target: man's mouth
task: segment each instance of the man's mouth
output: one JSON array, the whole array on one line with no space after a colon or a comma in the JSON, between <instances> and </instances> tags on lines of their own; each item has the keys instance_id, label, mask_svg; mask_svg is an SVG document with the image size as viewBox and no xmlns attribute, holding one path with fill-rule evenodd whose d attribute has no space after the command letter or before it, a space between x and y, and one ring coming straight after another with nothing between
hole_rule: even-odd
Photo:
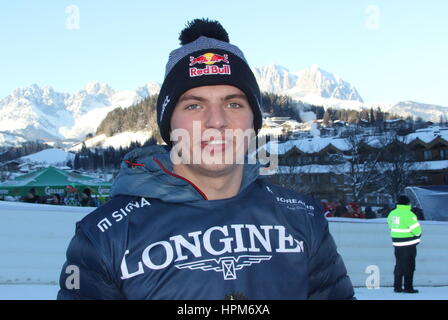
<instances>
[{"instance_id":1,"label":"man's mouth","mask_svg":"<svg viewBox=\"0 0 448 320\"><path fill-rule=\"evenodd\" d=\"M202 141L201 144L201 148L203 149L207 147L212 150L224 150L228 144L229 142L225 140L218 139L214 139L212 140L206 141Z\"/></svg>"}]
</instances>

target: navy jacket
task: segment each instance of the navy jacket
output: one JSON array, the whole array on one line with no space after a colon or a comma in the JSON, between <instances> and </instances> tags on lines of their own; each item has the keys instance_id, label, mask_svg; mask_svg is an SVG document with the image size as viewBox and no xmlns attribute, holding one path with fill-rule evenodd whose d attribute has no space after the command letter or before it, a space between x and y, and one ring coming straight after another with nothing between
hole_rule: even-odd
<instances>
[{"instance_id":1,"label":"navy jacket","mask_svg":"<svg viewBox=\"0 0 448 320\"><path fill-rule=\"evenodd\" d=\"M337 251L320 203L311 197L269 184L259 177L257 165L245 165L243 180L239 193L232 198L220 200L205 200L205 195L192 184L173 174L169 155L163 147L153 146L131 152L115 181L112 190L113 198L77 223L76 232L67 250L67 260L62 269L58 299L223 299L231 297L245 297L249 299L353 299L354 291L343 262ZM79 285L67 285L73 282L73 265L79 270Z\"/></svg>"}]
</instances>

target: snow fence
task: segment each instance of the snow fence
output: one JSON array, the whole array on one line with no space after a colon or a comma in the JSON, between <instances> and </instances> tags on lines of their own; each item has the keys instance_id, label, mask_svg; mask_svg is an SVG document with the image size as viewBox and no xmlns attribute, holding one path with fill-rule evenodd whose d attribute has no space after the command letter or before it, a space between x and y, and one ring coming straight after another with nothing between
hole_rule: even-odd
<instances>
[{"instance_id":1,"label":"snow fence","mask_svg":"<svg viewBox=\"0 0 448 320\"><path fill-rule=\"evenodd\" d=\"M19 203L0 201L0 284L15 283L57 284L69 242L74 234L76 222L80 220L95 208L88 208ZM354 286L360 287L369 286L393 286L394 253L389 234L389 230L385 219L366 220L341 218L329 218L330 230L336 242L338 249L344 260L350 277ZM448 222L422 221L423 236L422 241L418 246L415 279L415 286L448 286Z\"/></svg>"}]
</instances>

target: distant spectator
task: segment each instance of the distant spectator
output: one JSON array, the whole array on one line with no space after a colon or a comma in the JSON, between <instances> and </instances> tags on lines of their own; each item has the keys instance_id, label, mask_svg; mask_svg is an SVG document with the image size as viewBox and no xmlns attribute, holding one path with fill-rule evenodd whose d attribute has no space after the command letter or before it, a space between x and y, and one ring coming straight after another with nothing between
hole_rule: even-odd
<instances>
[{"instance_id":1,"label":"distant spectator","mask_svg":"<svg viewBox=\"0 0 448 320\"><path fill-rule=\"evenodd\" d=\"M358 218L365 219L365 215L364 214L361 210L359 206L356 202L350 202L348 206L346 206L347 210L347 213L342 217L354 218Z\"/></svg>"},{"instance_id":2,"label":"distant spectator","mask_svg":"<svg viewBox=\"0 0 448 320\"><path fill-rule=\"evenodd\" d=\"M55 193L52 195L52 199L51 204L56 205L61 205L63 204L61 200L61 196L57 193Z\"/></svg>"},{"instance_id":3,"label":"distant spectator","mask_svg":"<svg viewBox=\"0 0 448 320\"><path fill-rule=\"evenodd\" d=\"M380 211L381 217L386 218L387 218L391 210L388 205L384 205L382 209Z\"/></svg>"},{"instance_id":4,"label":"distant spectator","mask_svg":"<svg viewBox=\"0 0 448 320\"><path fill-rule=\"evenodd\" d=\"M418 220L425 220L423 211L422 209L417 207L413 207L411 211L416 215Z\"/></svg>"},{"instance_id":5,"label":"distant spectator","mask_svg":"<svg viewBox=\"0 0 448 320\"><path fill-rule=\"evenodd\" d=\"M81 201L80 199L81 206L94 207L96 206L95 202L91 196L91 191L89 188L85 188L82 193L81 196Z\"/></svg>"},{"instance_id":6,"label":"distant spectator","mask_svg":"<svg viewBox=\"0 0 448 320\"><path fill-rule=\"evenodd\" d=\"M323 200L321 201L324 211L324 216L327 217L332 217L331 209L328 201L327 200Z\"/></svg>"},{"instance_id":7,"label":"distant spectator","mask_svg":"<svg viewBox=\"0 0 448 320\"><path fill-rule=\"evenodd\" d=\"M373 219L377 218L376 214L375 213L370 206L367 206L365 209L365 215L366 219Z\"/></svg>"},{"instance_id":8,"label":"distant spectator","mask_svg":"<svg viewBox=\"0 0 448 320\"><path fill-rule=\"evenodd\" d=\"M340 200L336 207L334 214L335 217L346 217L348 214L348 210L343 200Z\"/></svg>"},{"instance_id":9,"label":"distant spectator","mask_svg":"<svg viewBox=\"0 0 448 320\"><path fill-rule=\"evenodd\" d=\"M37 194L35 189L33 188L31 188L28 192L26 196L23 199L24 202L33 203L38 203L39 201L39 196Z\"/></svg>"}]
</instances>

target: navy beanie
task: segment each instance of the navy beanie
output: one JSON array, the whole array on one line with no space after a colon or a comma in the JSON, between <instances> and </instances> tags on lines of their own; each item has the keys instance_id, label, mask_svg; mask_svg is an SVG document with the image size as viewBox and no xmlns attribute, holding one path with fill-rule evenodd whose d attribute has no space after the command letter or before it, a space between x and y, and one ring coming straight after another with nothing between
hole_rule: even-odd
<instances>
[{"instance_id":1,"label":"navy beanie","mask_svg":"<svg viewBox=\"0 0 448 320\"><path fill-rule=\"evenodd\" d=\"M254 127L256 134L262 126L261 97L260 90L254 75L240 49L229 43L228 35L219 22L206 19L195 19L182 31L179 38L181 47L171 52L166 67L165 77L157 100L157 120L162 139L170 146L170 123L171 117L178 100L183 93L192 88L213 85L232 85L244 92L252 109L254 117Z\"/></svg>"},{"instance_id":2,"label":"navy beanie","mask_svg":"<svg viewBox=\"0 0 448 320\"><path fill-rule=\"evenodd\" d=\"M410 199L405 195L400 195L398 198L397 204L403 205L407 205L410 204Z\"/></svg>"}]
</instances>

